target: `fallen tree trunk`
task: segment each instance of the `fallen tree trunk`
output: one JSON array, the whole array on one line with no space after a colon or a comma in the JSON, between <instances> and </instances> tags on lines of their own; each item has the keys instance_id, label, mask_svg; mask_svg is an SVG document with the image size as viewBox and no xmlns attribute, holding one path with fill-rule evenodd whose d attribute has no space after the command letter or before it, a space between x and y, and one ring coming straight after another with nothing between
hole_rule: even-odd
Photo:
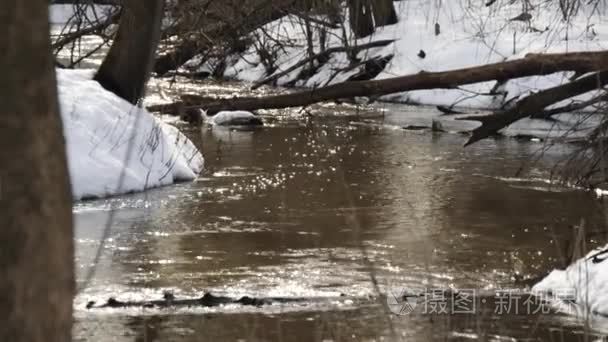
<instances>
[{"instance_id":1,"label":"fallen tree trunk","mask_svg":"<svg viewBox=\"0 0 608 342\"><path fill-rule=\"evenodd\" d=\"M521 119L543 111L546 107L564 100L604 87L608 82L608 69L579 79L575 81L541 91L528 96L517 102L513 108L502 113L484 116L470 117L459 118L462 120L469 120L480 121L483 125L473 130L472 135L465 145L466 146L495 134L501 129Z\"/></svg>"},{"instance_id":2,"label":"fallen tree trunk","mask_svg":"<svg viewBox=\"0 0 608 342\"><path fill-rule=\"evenodd\" d=\"M160 111L177 114L179 108L190 109L200 108L206 110L209 116L223 110L243 110L274 109L303 106L330 100L344 98L377 96L406 91L443 88L448 89L463 85L495 80L504 81L515 78L549 74L562 71L591 72L608 68L608 50L599 52L584 52L553 54L530 54L522 59L442 72L422 72L417 74L380 80L346 82L319 88L278 95L263 97L239 97L209 101L201 97L200 102L193 96L189 96L189 100L171 104L147 107L152 111Z\"/></svg>"},{"instance_id":3,"label":"fallen tree trunk","mask_svg":"<svg viewBox=\"0 0 608 342\"><path fill-rule=\"evenodd\" d=\"M98 305L93 301L87 302L86 309L117 308L127 308L131 307L148 308L188 307L214 307L231 304L237 304L247 306L259 306L286 303L302 303L323 300L327 300L328 298L269 297L255 297L243 296L238 299L224 296L217 296L210 293L205 293L201 298L185 299L177 299L170 293L164 293L164 299L144 301L120 301L114 298L109 298L105 304ZM344 295L338 299L347 299ZM334 300L337 298L331 298Z\"/></svg>"}]
</instances>

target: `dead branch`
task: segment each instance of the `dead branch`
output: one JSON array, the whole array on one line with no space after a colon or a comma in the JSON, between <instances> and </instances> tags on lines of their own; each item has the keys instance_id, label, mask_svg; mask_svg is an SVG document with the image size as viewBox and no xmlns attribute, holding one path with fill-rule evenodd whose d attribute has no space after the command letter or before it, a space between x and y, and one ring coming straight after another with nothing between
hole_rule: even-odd
<instances>
[{"instance_id":1,"label":"dead branch","mask_svg":"<svg viewBox=\"0 0 608 342\"><path fill-rule=\"evenodd\" d=\"M223 110L241 110L274 109L291 107L304 106L324 101L342 98L377 96L406 91L443 88L448 89L463 85L495 80L502 80L539 75L544 75L564 71L575 71L590 72L608 68L608 51L600 52L585 52L554 54L531 54L522 59L442 72L422 72L417 74L380 80L356 81L337 84L324 87L285 94L265 97L237 97L229 99L218 99L210 102L203 99L199 102L192 99L186 107L206 109L209 116ZM164 110L174 114L179 105L175 103L171 105L155 106L148 107L153 111Z\"/></svg>"},{"instance_id":2,"label":"dead branch","mask_svg":"<svg viewBox=\"0 0 608 342\"><path fill-rule=\"evenodd\" d=\"M297 63L283 71L274 74L254 84L251 88L253 90L257 89L263 85L273 82L280 78L301 67L316 60L323 60L328 58L331 54L343 52L348 52L357 53L363 50L369 49L377 47L382 47L390 44L394 42L394 40L381 40L366 44L355 46L342 46L330 48L307 58L303 59Z\"/></svg>"},{"instance_id":3,"label":"dead branch","mask_svg":"<svg viewBox=\"0 0 608 342\"><path fill-rule=\"evenodd\" d=\"M69 44L87 35L95 34L104 30L112 24L117 22L120 14L114 13L105 20L94 25L81 29L77 31L65 34L51 45L51 48L55 50L60 49L64 46Z\"/></svg>"},{"instance_id":4,"label":"dead branch","mask_svg":"<svg viewBox=\"0 0 608 342\"><path fill-rule=\"evenodd\" d=\"M436 108L445 115L454 115L463 114L465 113L457 110L453 110L453 106L445 106L440 105L436 106Z\"/></svg>"},{"instance_id":5,"label":"dead branch","mask_svg":"<svg viewBox=\"0 0 608 342\"><path fill-rule=\"evenodd\" d=\"M484 116L458 118L461 120L469 120L480 121L483 125L473 130L472 135L465 145L466 146L497 133L501 129L508 126L516 121L542 111L549 106L572 97L586 93L590 91L604 87L608 82L608 70L604 70L565 84L544 90L528 96L517 102L513 108L502 113Z\"/></svg>"},{"instance_id":6,"label":"dead branch","mask_svg":"<svg viewBox=\"0 0 608 342\"><path fill-rule=\"evenodd\" d=\"M293 297L255 297L243 296L238 299L224 296L217 296L210 293L205 293L201 298L183 299L176 299L172 293L165 293L163 299L143 301L121 301L111 297L104 304L98 305L93 301L87 302L86 309L119 308L127 308L131 307L148 308L191 307L214 307L231 304L236 304L246 306L258 306L278 304L299 303L326 301L330 299L334 300L338 299L343 300L349 298L344 295L335 298L307 297L309 298Z\"/></svg>"}]
</instances>

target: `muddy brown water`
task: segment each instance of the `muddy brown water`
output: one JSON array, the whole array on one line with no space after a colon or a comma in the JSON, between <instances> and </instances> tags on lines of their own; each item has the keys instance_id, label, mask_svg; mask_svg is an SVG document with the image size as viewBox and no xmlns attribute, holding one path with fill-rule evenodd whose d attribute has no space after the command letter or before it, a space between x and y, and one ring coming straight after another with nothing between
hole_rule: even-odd
<instances>
[{"instance_id":1,"label":"muddy brown water","mask_svg":"<svg viewBox=\"0 0 608 342\"><path fill-rule=\"evenodd\" d=\"M498 312L492 305L479 305L474 314L427 314L419 310L401 316L392 313L396 306L387 305L386 296L402 290L474 289L477 302L492 297L493 291L509 289L526 294L534 280L563 264L564 246L576 232L573 227L583 222L586 230L597 230L605 226L599 201L586 192L550 184L552 166L570 149L564 145L547 152L539 162L530 164L544 144L510 139L489 139L464 149L465 136L399 129L429 109L383 104L364 112L351 105L315 106L310 116L287 110L278 119L267 116L268 126L253 130L232 130L220 127L182 128L204 153L207 168L195 182L155 189L145 193L78 203L74 206L76 229L76 261L80 291L75 301L75 340L84 341L421 341L436 340L447 341L581 341L602 336L608 325L599 319L590 329L579 319L558 313ZM85 309L87 301L102 303L110 297L126 300L160 299L166 290L181 298L197 298L207 291L236 298L243 296L299 298L304 301L256 307L233 305L211 308L138 309ZM232 93L237 87L206 84L208 92ZM590 246L606 241L597 237L588 239ZM97 264L94 259L100 245L105 247ZM92 268L96 271L88 284L83 281ZM516 173L526 165L524 174Z\"/></svg>"}]
</instances>

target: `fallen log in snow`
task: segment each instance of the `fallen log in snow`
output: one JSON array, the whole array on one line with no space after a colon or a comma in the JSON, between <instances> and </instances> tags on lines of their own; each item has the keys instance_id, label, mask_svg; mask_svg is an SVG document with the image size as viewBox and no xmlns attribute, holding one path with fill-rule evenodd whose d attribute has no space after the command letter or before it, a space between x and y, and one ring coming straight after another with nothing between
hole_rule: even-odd
<instances>
[{"instance_id":1,"label":"fallen log in snow","mask_svg":"<svg viewBox=\"0 0 608 342\"><path fill-rule=\"evenodd\" d=\"M371 96L378 96L407 91L440 88L449 89L464 85L495 80L502 81L517 78L540 75L546 75L558 72L569 71L584 73L608 69L608 51L582 52L551 54L530 54L521 59L473 67L441 72L422 72L417 74L379 80L345 82L315 89L304 90L285 94L262 97L237 97L226 99L213 99L188 95L187 100L165 105L147 107L152 111L160 111L175 114L194 108L204 109L210 115L226 110L241 110L274 109L292 107L305 106L319 102L343 98Z\"/></svg>"}]
</instances>

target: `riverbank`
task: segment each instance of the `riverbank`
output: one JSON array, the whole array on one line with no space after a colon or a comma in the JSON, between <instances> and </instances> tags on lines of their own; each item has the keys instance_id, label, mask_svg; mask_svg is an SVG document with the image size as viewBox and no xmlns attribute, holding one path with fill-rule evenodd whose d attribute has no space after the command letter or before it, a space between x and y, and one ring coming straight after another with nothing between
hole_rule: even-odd
<instances>
[{"instance_id":1,"label":"riverbank","mask_svg":"<svg viewBox=\"0 0 608 342\"><path fill-rule=\"evenodd\" d=\"M481 2L473 3L450 2L439 4L422 0L393 2L399 19L397 24L378 28L370 37L354 39L346 21L347 46L362 46L371 42L395 41L385 46L366 49L358 53L357 58L362 61L389 58L389 62L371 77L376 80L422 72L445 71L521 58L530 53L548 53L603 50L608 48L608 25L603 19L608 12L605 4L582 4L577 12L564 19L558 2L534 1L526 11L531 19L526 21L514 20L523 11L521 3L496 2L490 8ZM226 78L255 83L278 74L308 57L307 37L301 17L287 16L268 24L251 34L255 42L244 52L226 58L227 67L222 75ZM441 105L483 109L496 109L518 97L563 83L572 75L568 73L557 73L549 76L529 77L512 80L498 86L495 81L463 86L453 89L422 90L386 95L384 99L408 104ZM365 64L353 65L345 52L332 53L325 63L317 62L312 70L307 63L276 79L275 85L311 88L339 83L365 73ZM345 45L342 28L330 29L323 27L327 37L327 49ZM276 70L269 74L259 53L270 50ZM314 53L320 53L319 34L321 28L313 24ZM213 70L215 60L210 60L201 67ZM202 60L198 58L186 65L191 67Z\"/></svg>"},{"instance_id":2,"label":"riverbank","mask_svg":"<svg viewBox=\"0 0 608 342\"><path fill-rule=\"evenodd\" d=\"M304 63L310 56L304 19L292 15L278 19L251 33L249 38L253 43L244 51L219 59L197 57L185 64L180 73L219 75L224 79L243 81L256 87L263 83L286 88L315 88L353 80L380 79L426 72L443 71L519 59L531 53L549 53L605 50L608 46L608 26L602 19L608 13L604 4L582 4L578 10L565 17L558 2L533 1L525 13L528 17L524 21L516 19L523 11L521 3L496 2L491 7L481 3L443 3L439 6L426 0L394 2L399 19L397 24L378 28L374 34L362 39L353 38L347 21L344 28L339 27L334 29L312 22L312 50L316 55L322 52L320 44L322 32L326 38L325 50L344 49ZM545 76L524 77L503 82L486 82L446 89L421 90L397 93L370 99L353 99L361 104L376 100L426 106L439 105L465 113L482 111L486 113L508 108L518 100L532 93L568 82L575 73L560 72ZM597 108L590 106L575 112L552 116L551 120L525 118L500 131L502 135L537 139L562 138L567 141L584 139L603 118L599 115L591 115ZM421 110L432 120L417 120L405 126L433 128L451 132L470 132L481 124L477 120L460 121L462 117L446 115L442 112ZM596 91L554 104L550 109L590 99L598 95ZM343 47L360 47L380 43L374 47L361 49L354 60Z\"/></svg>"},{"instance_id":3,"label":"riverbank","mask_svg":"<svg viewBox=\"0 0 608 342\"><path fill-rule=\"evenodd\" d=\"M395 1L399 22L395 25L381 27L371 36L361 39L353 39L346 22L348 46L357 46L385 41L394 41L388 45L360 51L357 56L362 62L391 57L389 62L374 72L373 80L427 71L441 71L521 58L529 53L592 51L608 48L608 25L601 20L607 9L603 6L584 5L566 21L561 16L561 9L556 2L534 2L529 11L531 19L524 22L511 19L522 13L521 5L498 2L489 7L479 3L472 4L448 3L437 6L426 1ZM197 57L185 64L180 71L188 73L218 74L220 65L222 78L255 84L267 78L273 78L308 57L307 38L301 17L285 16L266 25L250 34L254 43L243 52L226 57L220 60ZM572 73L556 73L551 75L516 79L502 84L487 82L450 89L422 90L388 95L375 100L430 106L441 105L467 113L482 111L486 113L507 106L525 95L566 82ZM558 114L551 120L523 119L500 131L502 135L537 139L562 138L569 140L581 140L602 120L602 115L589 115L595 108L589 107L581 113ZM331 54L325 62L315 61L312 68L307 62L269 84L281 87L303 87L308 88L338 83L366 73L366 62L354 66L344 51ZM443 115L441 111L421 109L426 117L417 117L403 127L425 127L451 132L469 132L481 124L476 121L460 121L458 116ZM345 46L343 34L340 28L327 31L326 48ZM52 22L58 24L70 17L71 6L59 5L52 12ZM329 30L313 23L314 53L320 52L319 40L321 29ZM272 51L274 69L270 73L260 54L268 49ZM181 94L177 93L154 103L167 103L177 100ZM591 93L572 99L576 101L586 100L597 94ZM100 14L108 8L95 6ZM570 99L554 106L569 104ZM257 96L267 91L251 92ZM355 99L365 104L368 99ZM424 51L424 58L420 57L420 51ZM191 91L184 87L182 93Z\"/></svg>"}]
</instances>

